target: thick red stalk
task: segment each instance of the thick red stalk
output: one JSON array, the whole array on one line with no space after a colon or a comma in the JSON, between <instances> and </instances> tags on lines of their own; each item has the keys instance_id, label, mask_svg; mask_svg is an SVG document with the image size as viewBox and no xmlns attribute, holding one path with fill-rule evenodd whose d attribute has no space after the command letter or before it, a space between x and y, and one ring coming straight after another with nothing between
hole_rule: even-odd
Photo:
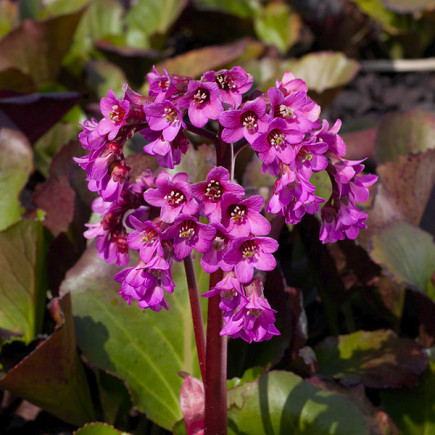
<instances>
[{"instance_id":1,"label":"thick red stalk","mask_svg":"<svg viewBox=\"0 0 435 435\"><path fill-rule=\"evenodd\" d=\"M220 295L216 295L210 298L208 306L207 335L206 361L205 392L205 435L227 435L227 393L226 389L227 367L227 336L220 336L220 331L223 325L222 311L219 307ZM219 270L210 275L210 288L212 287L223 278L223 272Z\"/></svg>"},{"instance_id":2,"label":"thick red stalk","mask_svg":"<svg viewBox=\"0 0 435 435\"><path fill-rule=\"evenodd\" d=\"M206 343L204 325L200 301L200 299L195 272L191 256L190 255L184 259L184 264L188 286L189 295L192 315L195 339L201 373L202 379L205 380L206 349Z\"/></svg>"}]
</instances>

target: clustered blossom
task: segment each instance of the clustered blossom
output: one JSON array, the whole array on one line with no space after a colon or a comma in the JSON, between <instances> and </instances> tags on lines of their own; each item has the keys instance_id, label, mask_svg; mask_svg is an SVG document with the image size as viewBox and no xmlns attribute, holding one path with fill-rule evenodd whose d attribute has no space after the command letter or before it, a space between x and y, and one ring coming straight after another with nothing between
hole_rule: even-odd
<instances>
[{"instance_id":1,"label":"clustered blossom","mask_svg":"<svg viewBox=\"0 0 435 435\"><path fill-rule=\"evenodd\" d=\"M95 238L98 254L108 262L123 266L129 266L129 250L138 251L139 260L135 266L126 268L116 274L115 279L121 285L119 293L130 305L135 300L139 307L155 310L168 309L164 294L173 292L175 286L171 276L172 263L184 260L194 252L201 255L200 264L204 271L210 274L222 269L223 278L202 296L207 297L219 295L224 324L221 334L241 338L249 342L267 340L280 333L275 326L275 313L264 296L263 285L256 271L272 271L277 263L273 253L278 249L277 241L268 236L271 226L263 210L283 217L288 224L298 224L306 213L319 216L321 220L320 239L323 243L357 237L359 229L365 228L366 215L356 205L368 199L368 187L376 181L376 175L362 175L363 162L344 159L346 147L338 132L342 123L338 120L331 128L326 120L320 121L320 107L308 97L306 83L288 72L265 93L246 94L252 87L253 77L237 65L230 70L208 71L198 80L154 70L148 74L149 95L145 97L124 86L122 99L110 91L100 104L102 119L84 121L79 139L89 155L74 160L86 171L89 189L100 196L93 202L93 211L101 215L101 223L89 225L84 237ZM250 145L262 162L262 170L277 178L267 205L261 195L247 196L244 188L232 179L229 170L219 165L211 169L203 182L192 183L187 173L182 172L172 175L163 170L155 174L148 170L135 180L131 180L131 170L124 155L124 145L138 131L145 139L144 153L155 156L162 168L173 169L192 146L186 131L197 133L209 122L220 124L216 140L224 147L233 143ZM312 173L326 170L331 181L331 193L328 200L317 196L315 187L310 181Z\"/></svg>"}]
</instances>

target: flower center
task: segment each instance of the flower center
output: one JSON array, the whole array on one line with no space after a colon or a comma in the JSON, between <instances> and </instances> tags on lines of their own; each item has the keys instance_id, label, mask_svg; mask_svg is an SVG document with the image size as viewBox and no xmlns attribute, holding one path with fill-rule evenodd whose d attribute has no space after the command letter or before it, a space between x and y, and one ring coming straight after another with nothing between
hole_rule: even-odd
<instances>
[{"instance_id":1,"label":"flower center","mask_svg":"<svg viewBox=\"0 0 435 435\"><path fill-rule=\"evenodd\" d=\"M285 143L285 136L281 130L277 129L273 129L267 136L267 141L268 139L269 144L277 149L282 148Z\"/></svg>"},{"instance_id":2,"label":"flower center","mask_svg":"<svg viewBox=\"0 0 435 435\"><path fill-rule=\"evenodd\" d=\"M228 239L221 231L217 230L215 238L213 241L212 246L214 250L219 251L224 249L227 244L228 240Z\"/></svg>"},{"instance_id":3,"label":"flower center","mask_svg":"<svg viewBox=\"0 0 435 435\"><path fill-rule=\"evenodd\" d=\"M293 108L287 106L283 104L282 104L278 106L275 106L274 111L274 117L289 118L295 118L295 116L293 112Z\"/></svg>"},{"instance_id":4,"label":"flower center","mask_svg":"<svg viewBox=\"0 0 435 435\"><path fill-rule=\"evenodd\" d=\"M112 110L109 114L109 119L114 123L118 123L122 122L125 116L125 112L124 108L118 105L114 105L112 106Z\"/></svg>"},{"instance_id":5,"label":"flower center","mask_svg":"<svg viewBox=\"0 0 435 435\"><path fill-rule=\"evenodd\" d=\"M242 243L240 247L240 251L242 252L243 257L248 258L252 258L255 254L257 250L257 246L254 240L247 240L246 241Z\"/></svg>"},{"instance_id":6,"label":"flower center","mask_svg":"<svg viewBox=\"0 0 435 435\"><path fill-rule=\"evenodd\" d=\"M221 74L217 74L215 79L220 89L228 91L229 90L236 88L236 86L233 81L231 77L232 76Z\"/></svg>"},{"instance_id":7,"label":"flower center","mask_svg":"<svg viewBox=\"0 0 435 435\"><path fill-rule=\"evenodd\" d=\"M182 222L179 229L179 237L182 238L189 239L195 234L196 224L193 220L187 220Z\"/></svg>"},{"instance_id":8,"label":"flower center","mask_svg":"<svg viewBox=\"0 0 435 435\"><path fill-rule=\"evenodd\" d=\"M111 173L111 177L114 182L119 182L125 180L129 172L127 166L115 165Z\"/></svg>"},{"instance_id":9,"label":"flower center","mask_svg":"<svg viewBox=\"0 0 435 435\"><path fill-rule=\"evenodd\" d=\"M157 239L158 235L156 231L154 229L150 228L149 228L141 232L142 238L142 242L147 243L152 242Z\"/></svg>"},{"instance_id":10,"label":"flower center","mask_svg":"<svg viewBox=\"0 0 435 435\"><path fill-rule=\"evenodd\" d=\"M179 121L176 110L174 108L170 107L166 107L162 116L162 117L167 119L165 120L170 123L175 123L179 122Z\"/></svg>"},{"instance_id":11,"label":"flower center","mask_svg":"<svg viewBox=\"0 0 435 435\"><path fill-rule=\"evenodd\" d=\"M308 151L303 148L302 147L298 153L298 154L302 159L304 161L311 161L313 157L312 153Z\"/></svg>"},{"instance_id":12,"label":"flower center","mask_svg":"<svg viewBox=\"0 0 435 435\"><path fill-rule=\"evenodd\" d=\"M194 94L193 99L194 104L197 105L205 105L210 99L210 94L208 90L203 88L198 88Z\"/></svg>"},{"instance_id":13,"label":"flower center","mask_svg":"<svg viewBox=\"0 0 435 435\"><path fill-rule=\"evenodd\" d=\"M231 205L229 208L230 219L236 222L239 222L244 220L246 211L246 207L243 205Z\"/></svg>"},{"instance_id":14,"label":"flower center","mask_svg":"<svg viewBox=\"0 0 435 435\"><path fill-rule=\"evenodd\" d=\"M221 199L223 192L223 188L219 181L214 180L210 180L210 181L207 185L205 193L206 198L210 200L218 201Z\"/></svg>"},{"instance_id":15,"label":"flower center","mask_svg":"<svg viewBox=\"0 0 435 435\"><path fill-rule=\"evenodd\" d=\"M237 297L237 290L233 289L226 289L221 292L221 297L227 299L231 301L236 295Z\"/></svg>"},{"instance_id":16,"label":"flower center","mask_svg":"<svg viewBox=\"0 0 435 435\"><path fill-rule=\"evenodd\" d=\"M252 111L248 111L243 114L241 119L242 123L243 126L248 130L252 130L257 128L257 123L258 117L255 112Z\"/></svg>"},{"instance_id":17,"label":"flower center","mask_svg":"<svg viewBox=\"0 0 435 435\"><path fill-rule=\"evenodd\" d=\"M180 205L181 204L186 201L186 197L185 196L181 191L177 190L172 190L170 194L165 195L164 198L166 200L168 204L175 207Z\"/></svg>"}]
</instances>

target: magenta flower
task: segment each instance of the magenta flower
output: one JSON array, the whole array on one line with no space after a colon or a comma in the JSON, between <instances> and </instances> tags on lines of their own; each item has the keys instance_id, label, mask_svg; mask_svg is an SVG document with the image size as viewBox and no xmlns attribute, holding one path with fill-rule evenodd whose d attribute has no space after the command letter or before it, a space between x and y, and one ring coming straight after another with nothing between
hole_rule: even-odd
<instances>
[{"instance_id":1,"label":"magenta flower","mask_svg":"<svg viewBox=\"0 0 435 435\"><path fill-rule=\"evenodd\" d=\"M219 98L220 91L216 83L193 81L193 80L189 82L187 93L178 101L181 108L188 108L188 115L190 120L193 125L200 128L205 126L209 119L218 119L221 112L224 110Z\"/></svg>"},{"instance_id":2,"label":"magenta flower","mask_svg":"<svg viewBox=\"0 0 435 435\"><path fill-rule=\"evenodd\" d=\"M89 120L85 120L82 124L78 123L84 130L78 134L79 140L84 148L88 150L97 150L103 147L107 143L105 135L101 136L98 132L98 122L94 119Z\"/></svg>"},{"instance_id":3,"label":"magenta flower","mask_svg":"<svg viewBox=\"0 0 435 435\"><path fill-rule=\"evenodd\" d=\"M333 153L339 156L344 156L346 153L346 145L340 135L338 135L341 125L341 121L339 118L329 130L329 123L324 119L322 124L321 129L313 133L317 136L319 141L322 141L329 145L329 152Z\"/></svg>"},{"instance_id":4,"label":"magenta flower","mask_svg":"<svg viewBox=\"0 0 435 435\"><path fill-rule=\"evenodd\" d=\"M263 286L261 280L255 279L247 286L245 286L246 298L246 302L236 311L231 315L224 314L225 325L219 335L228 335L233 338L239 337L251 344L252 341L258 342L268 340L275 335L280 335L280 333L274 324L276 319L274 314L276 311L271 308L267 300L263 295Z\"/></svg>"},{"instance_id":5,"label":"magenta flower","mask_svg":"<svg viewBox=\"0 0 435 435\"><path fill-rule=\"evenodd\" d=\"M135 230L127 236L127 242L130 249L139 250L139 254L142 261L147 265L155 255L157 255L162 258L164 257L164 252L161 241L162 235L160 229L156 227L152 221L142 222L133 216L129 216L129 221ZM170 268L168 263L164 269Z\"/></svg>"},{"instance_id":6,"label":"magenta flower","mask_svg":"<svg viewBox=\"0 0 435 435\"><path fill-rule=\"evenodd\" d=\"M231 193L227 193L223 195L222 202L222 224L227 230L231 234L236 237L240 237L247 236L251 233L255 235L265 235L269 233L271 228L270 224L266 218L260 214L264 204L264 198L259 195L255 195L244 200L242 200L237 196Z\"/></svg>"},{"instance_id":7,"label":"magenta flower","mask_svg":"<svg viewBox=\"0 0 435 435\"><path fill-rule=\"evenodd\" d=\"M228 251L231 247L231 243L234 237L230 234L227 231L220 223L212 223L209 225L216 229L216 233L212 242L212 245L210 249L202 255L200 263L204 271L208 273L212 273L216 271L220 268L223 269L230 269L233 267L225 262L223 258Z\"/></svg>"},{"instance_id":8,"label":"magenta flower","mask_svg":"<svg viewBox=\"0 0 435 435\"><path fill-rule=\"evenodd\" d=\"M212 247L212 243L216 233L216 229L212 226L200 223L195 217L186 214L182 214L175 219L174 224L165 231L162 237L167 240L173 239L174 256L177 261L180 261L188 256L194 248L198 253L207 253Z\"/></svg>"},{"instance_id":9,"label":"magenta flower","mask_svg":"<svg viewBox=\"0 0 435 435\"><path fill-rule=\"evenodd\" d=\"M273 270L276 266L276 261L272 253L278 249L278 242L272 238L266 237L244 237L234 240L232 248L224 257L224 261L234 267L235 273L238 280L242 283L248 283L253 278L254 268L265 271ZM228 269L224 271L230 271Z\"/></svg>"},{"instance_id":10,"label":"magenta flower","mask_svg":"<svg viewBox=\"0 0 435 435\"><path fill-rule=\"evenodd\" d=\"M247 301L244 292L243 286L235 276L233 272L225 273L224 278L220 281L210 290L202 294L203 297L211 297L219 294L221 298L219 305L220 309L225 312L231 314L237 309L240 309Z\"/></svg>"},{"instance_id":11,"label":"magenta flower","mask_svg":"<svg viewBox=\"0 0 435 435\"><path fill-rule=\"evenodd\" d=\"M146 115L146 119L151 129L155 131L162 131L162 135L165 141L173 141L179 132L181 127L186 128L186 126L182 119L184 114L173 104L169 101L163 101L165 102L152 104L145 107L144 111Z\"/></svg>"},{"instance_id":12,"label":"magenta flower","mask_svg":"<svg viewBox=\"0 0 435 435\"><path fill-rule=\"evenodd\" d=\"M162 285L162 280L155 274L147 270L145 265L143 262L139 261L138 265L123 270L115 275L114 279L118 282L122 283L121 288L118 292L128 304L131 304L133 300L137 301L139 307L143 309L150 308L154 311L159 311L163 308L168 309L168 305L164 299L164 289ZM171 286L167 288L171 291Z\"/></svg>"},{"instance_id":13,"label":"magenta flower","mask_svg":"<svg viewBox=\"0 0 435 435\"><path fill-rule=\"evenodd\" d=\"M155 97L155 102L158 103L163 101L178 92L174 84L173 84L169 75L165 69L163 70L163 74L158 73L154 65L153 67L153 72L147 73L147 79L150 85L149 95Z\"/></svg>"},{"instance_id":14,"label":"magenta flower","mask_svg":"<svg viewBox=\"0 0 435 435\"><path fill-rule=\"evenodd\" d=\"M266 113L266 103L260 96L254 100L246 102L241 109L235 110L230 110L222 113L219 118L219 122L224 128L222 132L222 138L225 142L230 143L236 142L244 137L251 144L262 132L266 131L268 124Z\"/></svg>"},{"instance_id":15,"label":"magenta flower","mask_svg":"<svg viewBox=\"0 0 435 435\"><path fill-rule=\"evenodd\" d=\"M199 207L197 202L192 198L190 185L188 182L188 175L185 173L179 173L172 177L167 173L162 170L156 180L157 189L148 189L144 194L144 199L150 204L156 207L161 207L160 217L165 222L170 223L174 222L175 218L181 213L187 214L191 216L197 213Z\"/></svg>"},{"instance_id":16,"label":"magenta flower","mask_svg":"<svg viewBox=\"0 0 435 435\"><path fill-rule=\"evenodd\" d=\"M312 102L306 95L306 93L301 91L293 93L285 97L281 90L274 88L270 88L268 91L269 100L272 107L272 113L274 118L281 118L285 120L289 128L292 128L305 133L309 132L318 125L316 116L313 116L312 109Z\"/></svg>"},{"instance_id":17,"label":"magenta flower","mask_svg":"<svg viewBox=\"0 0 435 435\"><path fill-rule=\"evenodd\" d=\"M252 144L252 148L259 153L259 157L266 165L278 164L281 162L288 164L292 163L295 159L296 153L293 145L299 144L302 140L304 136L302 132L288 128L286 122L280 118L275 118L269 125L267 131L256 138Z\"/></svg>"},{"instance_id":18,"label":"magenta flower","mask_svg":"<svg viewBox=\"0 0 435 435\"><path fill-rule=\"evenodd\" d=\"M112 90L109 90L107 98L102 98L100 105L100 109L104 117L99 123L97 130L98 134L103 135L108 135L108 139L112 140L117 136L120 129L127 124L127 118L129 113L130 105L129 101L122 101L117 99Z\"/></svg>"},{"instance_id":19,"label":"magenta flower","mask_svg":"<svg viewBox=\"0 0 435 435\"><path fill-rule=\"evenodd\" d=\"M252 75L248 74L239 66L236 66L229 70L221 70L217 72L213 71L206 72L203 77L207 82L216 82L220 91L219 97L222 102L233 108L237 108L242 102L242 95L248 91L252 87L253 81Z\"/></svg>"},{"instance_id":20,"label":"magenta flower","mask_svg":"<svg viewBox=\"0 0 435 435\"><path fill-rule=\"evenodd\" d=\"M311 140L309 139L296 146L296 150L295 167L297 171L301 173L302 176L308 180L311 176L313 171L318 172L326 169L328 165L328 161L324 154L328 151L328 145L323 142L315 142L316 137L312 137Z\"/></svg>"},{"instance_id":21,"label":"magenta flower","mask_svg":"<svg viewBox=\"0 0 435 435\"><path fill-rule=\"evenodd\" d=\"M221 204L222 196L226 193L231 193L242 199L245 193L243 187L235 183L230 182L230 176L228 170L222 167L214 167L207 175L206 181L192 185L192 193L200 205L200 213L206 216L210 222L220 222L221 218Z\"/></svg>"}]
</instances>

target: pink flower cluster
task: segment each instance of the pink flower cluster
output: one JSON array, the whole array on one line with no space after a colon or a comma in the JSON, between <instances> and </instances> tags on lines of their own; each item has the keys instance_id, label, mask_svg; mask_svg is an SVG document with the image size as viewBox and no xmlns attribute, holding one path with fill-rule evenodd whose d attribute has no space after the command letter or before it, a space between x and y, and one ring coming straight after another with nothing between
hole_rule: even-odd
<instances>
[{"instance_id":1,"label":"pink flower cluster","mask_svg":"<svg viewBox=\"0 0 435 435\"><path fill-rule=\"evenodd\" d=\"M258 195L247 197L244 188L232 180L228 169L218 166L211 170L204 181L192 184L187 173L170 174L162 171L154 176L149 170L133 183L123 152L125 142L139 131L147 141L143 152L155 156L162 167L173 169L191 146L186 130L198 133L211 120L219 125L216 139L221 146L234 143L250 145L262 161L264 170L277 177L273 194L266 207L267 212L283 216L287 223L297 224L306 213L319 213L322 222L320 238L324 243L357 236L360 228L365 228L366 215L358 209L355 202L364 202L368 196L368 186L375 182L376 176L360 174L364 167L361 161L354 162L344 159L345 145L338 133L339 121L331 129L326 121L319 122L320 107L307 96L307 84L288 73L265 93L244 97L252 85L254 79L239 66L229 70L209 71L199 80L153 71L148 76L150 87L149 96L143 97L125 86L123 98L119 99L110 90L108 97L102 99L100 106L103 119L86 121L79 138L84 148L91 151L86 157L74 159L86 170L89 189L99 194L92 208L103 217L100 223L89 226L84 236L97 239L96 245L100 256L110 263L127 266L129 249L139 251L139 261L135 266L124 269L114 277L121 284L120 295L130 304L135 299L139 306L157 311L168 307L164 295L175 290L170 271L173 261L182 261L194 251L201 254L201 266L208 274L223 270L223 279L202 296L220 295L225 325L220 334L239 337L249 342L266 340L279 333L274 324L274 313L264 296L262 283L255 275L255 270L269 271L277 267L273 253L278 249L278 242L268 236L271 226L263 214L264 198ZM315 194L315 186L309 182L312 173L327 170L331 180L332 194L326 202Z\"/></svg>"}]
</instances>

